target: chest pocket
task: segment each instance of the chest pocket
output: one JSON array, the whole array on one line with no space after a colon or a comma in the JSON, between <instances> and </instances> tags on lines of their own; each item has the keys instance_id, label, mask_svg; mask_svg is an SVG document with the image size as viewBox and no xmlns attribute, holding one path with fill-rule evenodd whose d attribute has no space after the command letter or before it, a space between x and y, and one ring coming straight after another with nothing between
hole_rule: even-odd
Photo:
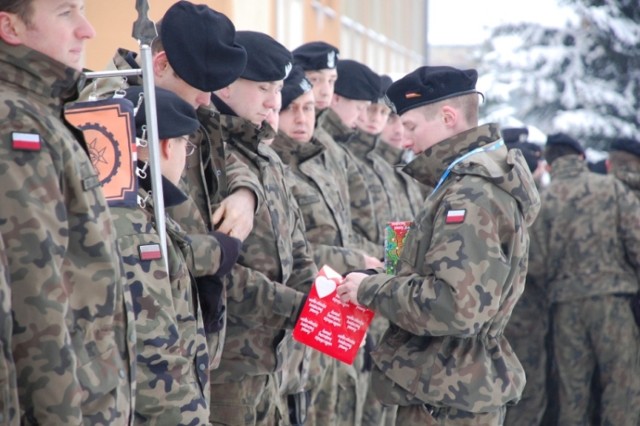
<instances>
[{"instance_id":1,"label":"chest pocket","mask_svg":"<svg viewBox=\"0 0 640 426\"><path fill-rule=\"evenodd\" d=\"M314 204L320 203L321 200L319 196L315 194L310 194L312 195L306 195L297 197L297 201L299 206L306 206Z\"/></svg>"},{"instance_id":2,"label":"chest pocket","mask_svg":"<svg viewBox=\"0 0 640 426\"><path fill-rule=\"evenodd\" d=\"M400 256L400 264L406 264L419 273L425 273L424 268L425 255L429 248L433 232L433 216L430 212L430 208L423 208L416 218L412 227L409 231L406 237L403 249Z\"/></svg>"}]
</instances>

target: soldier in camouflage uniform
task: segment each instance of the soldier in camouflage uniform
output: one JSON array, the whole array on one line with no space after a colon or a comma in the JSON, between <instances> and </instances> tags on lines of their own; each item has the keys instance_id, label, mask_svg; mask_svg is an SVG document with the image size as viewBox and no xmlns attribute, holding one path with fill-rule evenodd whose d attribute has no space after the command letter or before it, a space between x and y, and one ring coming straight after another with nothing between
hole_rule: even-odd
<instances>
[{"instance_id":1,"label":"soldier in camouflage uniform","mask_svg":"<svg viewBox=\"0 0 640 426\"><path fill-rule=\"evenodd\" d=\"M371 253L380 260L383 256L383 248L378 242L376 216L367 186L354 162L327 132L321 124L322 116L326 115L340 121L330 108L333 102L334 92L338 76L337 68L339 52L334 46L323 42L311 42L302 45L293 51L294 62L303 68L306 76L313 85L316 113L316 130L314 136L327 150L325 157L328 158L325 165L328 174L334 176L344 199L350 199L350 205L354 242L366 252ZM340 105L350 105L361 109L370 99L364 102L353 102L345 98ZM352 112L343 118L349 118L348 128L354 127L355 114ZM362 97L359 90L356 97Z\"/></svg>"},{"instance_id":2,"label":"soldier in camouflage uniform","mask_svg":"<svg viewBox=\"0 0 640 426\"><path fill-rule=\"evenodd\" d=\"M640 198L640 141L629 138L621 138L613 141L610 148L608 163L610 171L613 175L624 183Z\"/></svg>"},{"instance_id":3,"label":"soldier in camouflage uniform","mask_svg":"<svg viewBox=\"0 0 640 426\"><path fill-rule=\"evenodd\" d=\"M202 315L195 290L195 282L189 272L188 263L194 260L191 242L198 239L215 238L210 235L188 235L170 218L166 217L168 272L160 250L160 241L156 231L150 178L147 142L143 129L146 124L145 106L141 99L143 89L139 86L128 89L126 97L137 105L136 123L137 135L141 143L138 149L139 208L111 207L111 211L118 236L118 244L133 297L137 336L137 392L135 414L137 424L207 424L209 416L209 361ZM178 187L186 159L196 148L187 138L200 126L195 111L191 106L172 92L156 88L156 98L160 163L165 207L182 203L187 197ZM225 242L226 251L209 254L217 260L211 263L210 275L227 273L237 258L240 241L219 233L214 237Z\"/></svg>"},{"instance_id":4,"label":"soldier in camouflage uniform","mask_svg":"<svg viewBox=\"0 0 640 426\"><path fill-rule=\"evenodd\" d=\"M2 237L0 235L0 344L2 353L0 355L0 424L11 426L20 425L19 412L19 405L17 391L16 371L11 347L12 335L11 299L10 280L10 272L8 268L8 262Z\"/></svg>"},{"instance_id":5,"label":"soldier in camouflage uniform","mask_svg":"<svg viewBox=\"0 0 640 426\"><path fill-rule=\"evenodd\" d=\"M152 44L155 83L159 87L172 91L196 108L201 127L189 137L197 147L197 155L189 156L180 188L190 196L185 202L167 209L171 217L189 234L205 234L215 230L243 240L253 227L253 214L260 201L260 184L243 163L232 153L226 151L220 136L219 114L210 106L210 93L234 81L246 65L246 51L234 41L235 28L228 18L204 5L195 5L187 1L179 1L169 8L157 26L159 35ZM215 238L201 241L192 240L192 248L204 256L197 256L191 271L197 279L208 337L212 369L219 365L224 340L226 308L226 288L220 279L205 275L212 260L205 254L219 250ZM142 78L129 76L127 84L120 79L101 79L87 86L83 93L84 98L110 96L127 85L142 86ZM122 70L140 68L135 53L120 48L108 68Z\"/></svg>"},{"instance_id":6,"label":"soldier in camouflage uniform","mask_svg":"<svg viewBox=\"0 0 640 426\"><path fill-rule=\"evenodd\" d=\"M638 277L640 270L640 202L631 190L614 177L590 173L585 163L583 149L576 140L565 134L549 135L545 149L545 157L551 169L551 182L544 192L541 213L533 229L536 239L541 242L541 250L544 260L544 268L529 271L536 279L545 283L552 308L553 345L559 383L559 425L588 424L592 379L597 369L600 386L600 417L603 424L636 426L640 418L640 374L638 360L640 349L640 329L635 323L631 307L631 298L639 290Z\"/></svg>"},{"instance_id":7,"label":"soldier in camouflage uniform","mask_svg":"<svg viewBox=\"0 0 640 426\"><path fill-rule=\"evenodd\" d=\"M274 131L265 121L268 115L280 106L282 82L291 69L291 53L268 35L256 32L244 31L237 33L237 40L248 51L248 63L240 78L229 86L215 92L213 102L221 114L222 135L228 149L236 153L262 183L262 196L265 201L259 205L253 231L244 242L239 260L232 270L229 286L227 335L220 368L211 374L211 419L214 424L275 424L279 406L277 374L287 362L285 345L282 341L286 329L292 329L317 271L305 236L301 213L285 180L283 165L275 152L260 141L274 137Z\"/></svg>"},{"instance_id":8,"label":"soldier in camouflage uniform","mask_svg":"<svg viewBox=\"0 0 640 426\"><path fill-rule=\"evenodd\" d=\"M98 178L89 158L87 145L78 131L68 126L63 118L63 103L76 97L84 42L95 34L83 14L84 1L33 0L12 2L10 9L4 2L0 11L0 89L3 102L0 111L0 204L1 208L0 233L5 244L9 267L13 324L12 347L18 381L21 424L128 424L132 421L135 390L135 340L130 293L124 282L121 263L116 251L112 222Z\"/></svg>"},{"instance_id":9,"label":"soldier in camouflage uniform","mask_svg":"<svg viewBox=\"0 0 640 426\"><path fill-rule=\"evenodd\" d=\"M478 97L475 87L478 72L447 67L421 67L391 85L387 93L400 114L413 150L418 156L403 169L417 179L434 188L416 219L415 227L407 236L396 275L351 273L337 289L342 300L360 303L389 319L391 325L372 354L373 360L372 385L381 403L399 405L396 424L501 425L504 418L505 406L518 400L525 382L524 372L502 333L517 300L523 291L528 257L528 227L536 216L540 200L531 175L519 150L507 152L496 125L490 124L477 127Z\"/></svg>"}]
</instances>

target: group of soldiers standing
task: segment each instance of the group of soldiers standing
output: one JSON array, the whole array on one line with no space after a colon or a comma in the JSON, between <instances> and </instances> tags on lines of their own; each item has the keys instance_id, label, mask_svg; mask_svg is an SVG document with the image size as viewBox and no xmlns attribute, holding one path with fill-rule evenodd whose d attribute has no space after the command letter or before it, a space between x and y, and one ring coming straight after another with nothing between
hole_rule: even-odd
<instances>
[{"instance_id":1,"label":"group of soldiers standing","mask_svg":"<svg viewBox=\"0 0 640 426\"><path fill-rule=\"evenodd\" d=\"M214 9L182 0L172 5L156 25L158 35L151 44L161 183L151 181L143 75L83 81L81 64L84 42L95 34L83 14L84 0L0 0L0 125L2 140L0 160L0 295L1 317L0 424L318 425L500 425L528 396L519 347L506 339L514 324L526 325L529 289L542 288L544 302L530 310L544 323L549 304L554 302L554 338L589 340L561 325L590 318L589 331L600 328L602 348L621 341L626 352L598 366L601 375L628 380L625 397L602 379L602 418L614 425L637 418L638 327L617 327L633 323L629 301L638 288L640 203L624 184L612 178L554 189L554 184L580 168L577 159L553 158L552 185L544 191L541 218L536 219L541 202L525 145L510 150L496 124L478 125L477 71L423 66L395 82L356 61L339 58L338 48L321 41L306 43L291 51L265 33L235 30L232 21ZM133 205L108 205L91 161L96 154L64 116L68 102L125 97L135 107L137 199ZM371 308L377 314L352 366L296 342L291 334L318 271L325 264L346 277L336 290L341 299ZM392 221L413 221L395 276L383 273L385 226ZM559 403L574 402L564 424L577 424L583 400L577 390L560 386ZM138 53L119 48L107 68L115 71L140 69ZM153 199L154 183L162 186L167 244L162 251ZM577 213L595 207L607 220L582 223ZM583 231L601 227L609 239L594 244ZM577 227L565 245L554 233ZM594 362L585 362L572 368L585 375ZM595 275L610 278L612 284L603 291ZM576 210L569 214L561 209L566 203ZM597 256L601 269L588 262ZM568 257L576 262L560 265Z\"/></svg>"}]
</instances>

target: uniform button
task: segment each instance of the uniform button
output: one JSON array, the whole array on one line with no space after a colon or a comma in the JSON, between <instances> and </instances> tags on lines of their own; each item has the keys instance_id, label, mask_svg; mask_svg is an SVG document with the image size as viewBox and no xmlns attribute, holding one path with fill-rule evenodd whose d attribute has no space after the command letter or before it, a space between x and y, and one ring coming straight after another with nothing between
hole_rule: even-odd
<instances>
[{"instance_id":1,"label":"uniform button","mask_svg":"<svg viewBox=\"0 0 640 426\"><path fill-rule=\"evenodd\" d=\"M120 369L118 373L120 377L120 378L124 379L126 376L125 371L122 369Z\"/></svg>"},{"instance_id":2,"label":"uniform button","mask_svg":"<svg viewBox=\"0 0 640 426\"><path fill-rule=\"evenodd\" d=\"M202 371L205 371L206 367L206 365L202 363L199 365L199 369Z\"/></svg>"}]
</instances>

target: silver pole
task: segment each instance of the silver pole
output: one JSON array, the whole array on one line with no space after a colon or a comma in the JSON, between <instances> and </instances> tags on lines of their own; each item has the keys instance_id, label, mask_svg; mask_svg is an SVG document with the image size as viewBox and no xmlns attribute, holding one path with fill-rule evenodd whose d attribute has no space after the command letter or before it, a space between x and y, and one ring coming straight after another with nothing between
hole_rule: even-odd
<instances>
[{"instance_id":1,"label":"silver pole","mask_svg":"<svg viewBox=\"0 0 640 426\"><path fill-rule=\"evenodd\" d=\"M130 69L126 70L119 70L99 71L83 72L87 79L101 78L110 77L121 77L141 75L143 73L142 69Z\"/></svg>"}]
</instances>

